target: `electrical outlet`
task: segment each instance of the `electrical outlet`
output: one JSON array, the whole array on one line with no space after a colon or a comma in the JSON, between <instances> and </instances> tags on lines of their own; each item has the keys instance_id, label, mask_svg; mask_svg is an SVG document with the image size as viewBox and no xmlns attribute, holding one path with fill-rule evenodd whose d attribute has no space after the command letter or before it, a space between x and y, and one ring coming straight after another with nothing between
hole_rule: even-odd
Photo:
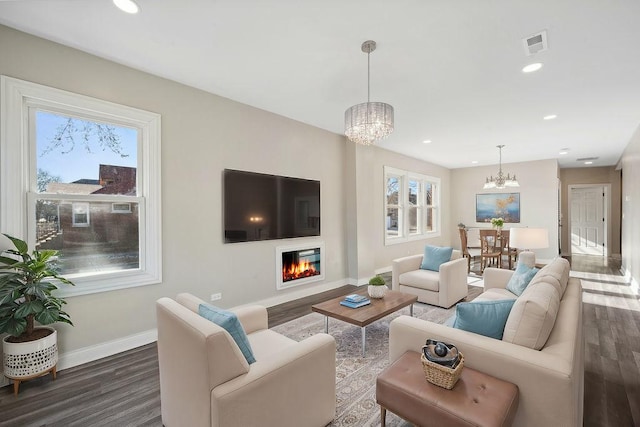
<instances>
[{"instance_id":1,"label":"electrical outlet","mask_svg":"<svg viewBox=\"0 0 640 427\"><path fill-rule=\"evenodd\" d=\"M222 297L222 293L213 293L215 294L211 294L211 301L213 301L220 300Z\"/></svg>"}]
</instances>

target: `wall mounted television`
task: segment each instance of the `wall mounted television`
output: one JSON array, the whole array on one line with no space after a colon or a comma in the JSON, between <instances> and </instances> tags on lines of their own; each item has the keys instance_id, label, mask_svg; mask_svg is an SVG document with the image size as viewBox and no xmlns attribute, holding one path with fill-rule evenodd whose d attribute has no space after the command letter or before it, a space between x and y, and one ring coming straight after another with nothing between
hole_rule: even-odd
<instances>
[{"instance_id":1,"label":"wall mounted television","mask_svg":"<svg viewBox=\"0 0 640 427\"><path fill-rule=\"evenodd\" d=\"M320 235L320 181L228 169L223 170L223 210L224 242L229 243L302 237Z\"/></svg>"}]
</instances>

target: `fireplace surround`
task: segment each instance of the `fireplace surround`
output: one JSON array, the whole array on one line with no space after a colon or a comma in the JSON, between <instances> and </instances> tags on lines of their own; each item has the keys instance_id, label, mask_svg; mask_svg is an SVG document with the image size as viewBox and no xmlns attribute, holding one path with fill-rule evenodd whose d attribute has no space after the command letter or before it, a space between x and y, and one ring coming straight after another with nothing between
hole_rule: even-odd
<instances>
[{"instance_id":1,"label":"fireplace surround","mask_svg":"<svg viewBox=\"0 0 640 427\"><path fill-rule=\"evenodd\" d=\"M324 280L324 242L308 242L292 246L280 246L276 247L276 286L278 290L286 289L297 286Z\"/></svg>"}]
</instances>

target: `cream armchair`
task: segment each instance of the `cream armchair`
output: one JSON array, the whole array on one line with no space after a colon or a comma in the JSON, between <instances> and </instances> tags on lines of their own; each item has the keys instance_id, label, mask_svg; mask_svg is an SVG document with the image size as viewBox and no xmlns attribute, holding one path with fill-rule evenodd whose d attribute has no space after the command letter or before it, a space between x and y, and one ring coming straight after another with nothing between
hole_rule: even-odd
<instances>
[{"instance_id":1,"label":"cream armchair","mask_svg":"<svg viewBox=\"0 0 640 427\"><path fill-rule=\"evenodd\" d=\"M268 329L266 308L260 306L249 306L228 310L236 313L248 337L256 361L249 365L228 331L197 314L198 307L203 301L189 294L179 294L176 299L160 298L156 304L158 331L158 355L159 359L162 421L165 427L184 426L196 427L203 426L304 426L315 427L324 426L334 419L336 405L335 386L335 340L328 334L316 334L299 343Z\"/></svg>"},{"instance_id":2,"label":"cream armchair","mask_svg":"<svg viewBox=\"0 0 640 427\"><path fill-rule=\"evenodd\" d=\"M436 306L448 308L468 295L467 276L467 262L460 251L453 250L450 261L441 264L439 271L424 270L420 268L423 258L422 254L400 258L392 261L392 289L418 296L418 301Z\"/></svg>"}]
</instances>

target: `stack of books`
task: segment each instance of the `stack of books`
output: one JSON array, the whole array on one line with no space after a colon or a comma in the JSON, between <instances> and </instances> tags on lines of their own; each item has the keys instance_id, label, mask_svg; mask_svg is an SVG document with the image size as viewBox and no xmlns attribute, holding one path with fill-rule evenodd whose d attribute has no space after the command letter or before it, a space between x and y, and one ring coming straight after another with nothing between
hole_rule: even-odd
<instances>
[{"instance_id":1,"label":"stack of books","mask_svg":"<svg viewBox=\"0 0 640 427\"><path fill-rule=\"evenodd\" d=\"M369 298L365 296L356 294L352 294L346 296L340 303L341 305L346 306L352 308L358 308L370 304L371 302Z\"/></svg>"}]
</instances>

